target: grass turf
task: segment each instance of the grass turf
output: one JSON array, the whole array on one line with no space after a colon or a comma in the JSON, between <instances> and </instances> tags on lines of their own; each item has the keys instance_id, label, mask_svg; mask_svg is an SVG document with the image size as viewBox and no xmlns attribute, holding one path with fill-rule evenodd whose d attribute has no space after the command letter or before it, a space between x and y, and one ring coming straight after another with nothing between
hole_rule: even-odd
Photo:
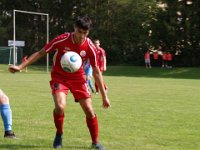
<instances>
[{"instance_id":1,"label":"grass turf","mask_svg":"<svg viewBox=\"0 0 200 150\"><path fill-rule=\"evenodd\" d=\"M104 75L104 79L109 88L109 96L112 107L108 110L104 110L101 106L101 99L100 95L92 95L94 107L99 120L100 133L99 138L100 142L104 145L107 150L199 150L200 132L200 77L200 68L180 68L166 69L158 68L146 69L143 67L121 66L110 66ZM46 71L45 67L31 66L28 69L28 73L23 72L15 74L8 73L7 69L8 65L0 65L0 86L9 97L13 114L13 129L17 136L17 140L3 139L3 125L1 120L0 123L0 145L0 149L7 149L24 150L28 149L47 150L52 149L52 142L54 137L55 131L52 114L53 107L53 101L50 92L49 84L50 76ZM65 112L64 134L63 145L63 149L74 150L79 150L90 149L90 138L88 130L85 123L85 118L79 104L75 103L70 93L67 99L67 106Z\"/></svg>"}]
</instances>

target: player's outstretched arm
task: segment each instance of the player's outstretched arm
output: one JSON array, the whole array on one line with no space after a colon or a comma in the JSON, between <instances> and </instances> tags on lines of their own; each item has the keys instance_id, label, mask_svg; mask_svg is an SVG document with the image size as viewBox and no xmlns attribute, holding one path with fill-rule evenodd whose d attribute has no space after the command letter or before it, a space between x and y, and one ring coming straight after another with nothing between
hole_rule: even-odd
<instances>
[{"instance_id":1,"label":"player's outstretched arm","mask_svg":"<svg viewBox=\"0 0 200 150\"><path fill-rule=\"evenodd\" d=\"M7 69L12 73L18 72L26 67L31 64L35 62L41 58L42 57L46 55L46 51L43 49L41 49L41 50L32 54L27 60L27 61L22 62L20 65L16 66L11 66Z\"/></svg>"},{"instance_id":2,"label":"player's outstretched arm","mask_svg":"<svg viewBox=\"0 0 200 150\"><path fill-rule=\"evenodd\" d=\"M106 92L104 88L103 82L103 78L101 73L98 67L93 67L93 75L95 80L97 84L97 86L98 86L102 96L103 106L104 108L108 108L112 105L110 105L110 101L109 100Z\"/></svg>"}]
</instances>

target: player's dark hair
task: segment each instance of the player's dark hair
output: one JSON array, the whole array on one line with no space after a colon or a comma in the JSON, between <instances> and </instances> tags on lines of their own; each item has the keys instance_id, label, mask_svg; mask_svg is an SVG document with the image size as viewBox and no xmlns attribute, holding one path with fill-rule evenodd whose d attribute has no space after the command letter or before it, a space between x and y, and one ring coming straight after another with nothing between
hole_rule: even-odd
<instances>
[{"instance_id":1,"label":"player's dark hair","mask_svg":"<svg viewBox=\"0 0 200 150\"><path fill-rule=\"evenodd\" d=\"M84 30L90 30L92 27L92 22L89 16L87 15L83 15L85 16L81 16L77 17L77 18L74 24L75 26Z\"/></svg>"}]
</instances>

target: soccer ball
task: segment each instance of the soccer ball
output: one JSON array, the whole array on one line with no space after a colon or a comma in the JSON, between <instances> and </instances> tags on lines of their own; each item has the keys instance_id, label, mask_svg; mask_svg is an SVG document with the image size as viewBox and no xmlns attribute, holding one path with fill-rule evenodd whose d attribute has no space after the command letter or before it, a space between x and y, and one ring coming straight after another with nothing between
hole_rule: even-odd
<instances>
[{"instance_id":1,"label":"soccer ball","mask_svg":"<svg viewBox=\"0 0 200 150\"><path fill-rule=\"evenodd\" d=\"M75 52L69 51L71 52L67 52L64 54L63 55L61 58L61 61L60 61L62 69L67 72L72 73L73 73L79 70L82 64L82 60L80 56Z\"/></svg>"}]
</instances>

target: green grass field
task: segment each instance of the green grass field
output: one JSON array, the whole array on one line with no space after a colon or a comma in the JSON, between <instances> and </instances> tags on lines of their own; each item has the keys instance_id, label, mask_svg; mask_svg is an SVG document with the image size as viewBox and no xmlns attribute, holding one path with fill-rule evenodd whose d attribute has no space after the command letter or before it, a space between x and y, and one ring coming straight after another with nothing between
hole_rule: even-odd
<instances>
[{"instance_id":1,"label":"green grass field","mask_svg":"<svg viewBox=\"0 0 200 150\"><path fill-rule=\"evenodd\" d=\"M100 95L93 95L93 104L99 120L100 130L99 140L107 150L200 150L200 68L180 68L166 69L158 68L146 69L143 67L119 66L108 67L108 71L104 75L104 79L109 88L109 96L112 107L108 110L104 110L101 106L101 99ZM25 150L29 149L42 150L47 150L52 149L52 143L55 133L54 123L53 122L52 111L54 107L49 85L50 75L46 72L45 67L30 66L27 73L23 72L15 74L8 73L7 69L8 65L0 65L0 86L9 97L13 114L13 129L16 134L17 139L12 140L3 138L3 124L0 120L0 149L9 150ZM75 104L71 94L69 94L65 114L63 149L70 150L90 150L90 136L85 121L85 117L78 103Z\"/></svg>"}]
</instances>

